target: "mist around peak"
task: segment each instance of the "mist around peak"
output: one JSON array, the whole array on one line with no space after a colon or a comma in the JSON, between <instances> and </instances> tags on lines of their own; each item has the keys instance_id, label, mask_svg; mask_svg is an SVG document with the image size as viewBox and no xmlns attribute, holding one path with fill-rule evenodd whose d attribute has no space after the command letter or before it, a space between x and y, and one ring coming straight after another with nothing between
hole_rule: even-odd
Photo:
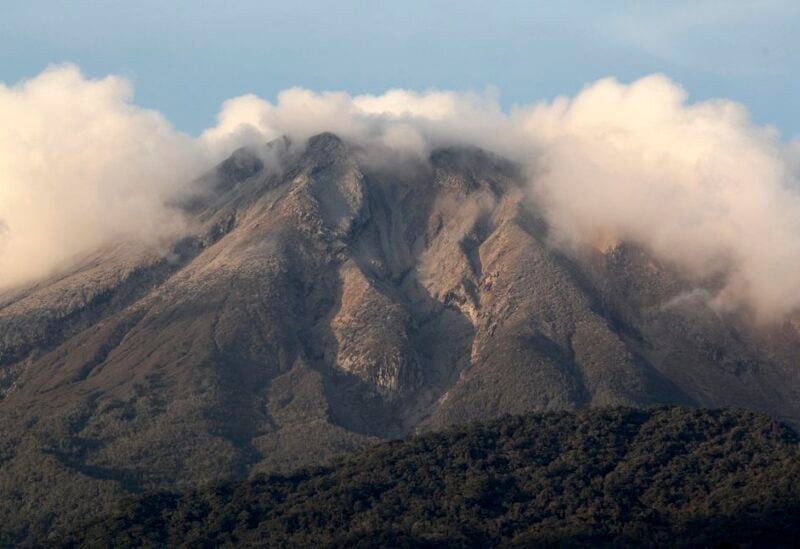
<instances>
[{"instance_id":1,"label":"mist around peak","mask_svg":"<svg viewBox=\"0 0 800 549\"><path fill-rule=\"evenodd\" d=\"M743 308L762 320L776 320L800 308L800 203L798 189L799 143L783 141L774 129L754 126L744 106L725 99L692 103L686 91L664 75L653 75L625 85L610 77L588 85L577 96L521 105L504 112L494 92L471 93L437 90L420 92L396 89L374 96L290 88L271 101L250 94L224 102L215 125L195 137L178 132L161 113L135 105L131 82L117 76L91 80L72 65L51 67L30 80L0 87L0 112L5 122L0 130L0 289L18 286L51 275L76 258L113 242L134 241L159 249L192 229L187 219L173 205L199 191L197 178L241 146L262 152L264 143L286 135L296 148L316 133L331 132L357 146L363 162L395 168L407 160L426 160L433 150L447 146L479 146L521 164L527 175L530 200L548 221L553 244L573 253L607 249L622 241L635 242L700 282L713 277L723 283L707 289L709 303L721 310Z\"/></svg>"}]
</instances>

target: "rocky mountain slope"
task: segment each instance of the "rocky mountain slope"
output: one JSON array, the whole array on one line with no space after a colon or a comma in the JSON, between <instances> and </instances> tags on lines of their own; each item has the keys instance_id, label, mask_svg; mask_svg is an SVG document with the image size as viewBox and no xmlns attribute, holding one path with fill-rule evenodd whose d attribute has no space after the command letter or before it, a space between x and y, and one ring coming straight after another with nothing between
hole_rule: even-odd
<instances>
[{"instance_id":1,"label":"rocky mountain slope","mask_svg":"<svg viewBox=\"0 0 800 549\"><path fill-rule=\"evenodd\" d=\"M334 467L295 471L291 474L262 476L248 481L218 485L185 494L159 493L131 499L113 513L58 539L66 547L190 546L331 547L621 547L793 546L800 535L800 452L797 434L764 416L746 412L676 409L647 410L618 409L516 416L382 445L337 463Z\"/></svg>"},{"instance_id":2,"label":"rocky mountain slope","mask_svg":"<svg viewBox=\"0 0 800 549\"><path fill-rule=\"evenodd\" d=\"M0 295L0 521L7 538L56 527L76 516L98 512L122 495L153 488L183 489L210 481L313 464L385 439L509 413L622 405L644 407L659 404L750 407L796 425L800 423L799 322L757 328L742 317L714 312L681 274L630 242L591 252L567 254L550 245L543 215L526 197L520 168L490 153L472 148L440 149L424 160L374 158L331 134L321 134L297 148L283 140L269 145L269 154L240 150L200 181L205 192L181 206L193 225L190 235L161 249L121 244L96 252L52 279Z\"/></svg>"}]
</instances>

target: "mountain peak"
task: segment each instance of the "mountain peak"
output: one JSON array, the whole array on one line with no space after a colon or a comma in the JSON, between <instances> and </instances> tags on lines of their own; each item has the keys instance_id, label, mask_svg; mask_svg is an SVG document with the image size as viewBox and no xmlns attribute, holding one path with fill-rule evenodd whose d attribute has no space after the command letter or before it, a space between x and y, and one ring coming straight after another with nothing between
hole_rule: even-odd
<instances>
[{"instance_id":1,"label":"mountain peak","mask_svg":"<svg viewBox=\"0 0 800 549\"><path fill-rule=\"evenodd\" d=\"M306 147L306 152L309 154L314 154L325 151L328 152L344 152L347 147L344 141L337 135L331 132L323 132L313 136L308 139Z\"/></svg>"},{"instance_id":2,"label":"mountain peak","mask_svg":"<svg viewBox=\"0 0 800 549\"><path fill-rule=\"evenodd\" d=\"M29 481L34 475L102 495L67 508L0 509L0 524L30 524L56 514L66 520L132 491L176 486L320 462L339 453L411 433L518 412L623 405L677 404L748 407L800 424L799 381L793 373L800 345L796 337L760 338L730 318L719 318L699 300L676 307L669 304L687 288L643 251L605 262L559 251L550 244L543 223L528 212L523 180L515 164L477 148L458 147L435 150L427 162L376 169L359 150L331 133L322 133L299 148L282 138L265 148L284 152L275 159L264 151L239 150L204 177L210 194L198 208L185 210L195 233L174 244L169 254L135 253L122 243L113 252L101 251L59 283L39 284L0 309L0 439L15 449L0 456L0 485L28 501L46 501L50 483Z\"/></svg>"},{"instance_id":3,"label":"mountain peak","mask_svg":"<svg viewBox=\"0 0 800 549\"><path fill-rule=\"evenodd\" d=\"M218 166L217 170L219 177L219 182L217 189L223 192L238 183L259 173L264 168L264 164L261 158L250 148L243 147L236 150Z\"/></svg>"}]
</instances>

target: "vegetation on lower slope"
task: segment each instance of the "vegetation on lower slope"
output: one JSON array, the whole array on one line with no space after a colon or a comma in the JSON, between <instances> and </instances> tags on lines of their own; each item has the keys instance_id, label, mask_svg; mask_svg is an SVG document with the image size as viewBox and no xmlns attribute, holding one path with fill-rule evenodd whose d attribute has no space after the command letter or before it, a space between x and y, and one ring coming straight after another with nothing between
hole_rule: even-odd
<instances>
[{"instance_id":1,"label":"vegetation on lower slope","mask_svg":"<svg viewBox=\"0 0 800 549\"><path fill-rule=\"evenodd\" d=\"M789 543L800 536L800 452L797 433L765 416L744 411L661 408L652 410L612 409L516 416L379 445L326 468L303 469L292 474L263 476L243 482L222 484L186 494L157 493L127 501L115 515L99 520L59 540L66 546L219 546L223 545L306 546L480 547L503 545L712 545L725 542L767 544Z\"/></svg>"}]
</instances>

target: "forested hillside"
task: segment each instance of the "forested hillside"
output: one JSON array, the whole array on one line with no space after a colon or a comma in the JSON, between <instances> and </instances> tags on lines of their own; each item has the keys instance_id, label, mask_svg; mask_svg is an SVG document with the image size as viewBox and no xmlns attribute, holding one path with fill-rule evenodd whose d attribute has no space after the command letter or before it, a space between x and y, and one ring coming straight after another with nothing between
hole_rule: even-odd
<instances>
[{"instance_id":1,"label":"forested hillside","mask_svg":"<svg viewBox=\"0 0 800 549\"><path fill-rule=\"evenodd\" d=\"M221 546L226 544L321 547L459 547L569 545L707 546L727 542L747 544L792 544L800 535L800 452L797 433L771 419L751 412L661 408L650 410L616 409L510 416L494 421L379 445L324 468L309 468L285 475L260 476L245 482L222 484L186 494L156 493L127 501L119 511L59 540L65 546Z\"/></svg>"}]
</instances>

